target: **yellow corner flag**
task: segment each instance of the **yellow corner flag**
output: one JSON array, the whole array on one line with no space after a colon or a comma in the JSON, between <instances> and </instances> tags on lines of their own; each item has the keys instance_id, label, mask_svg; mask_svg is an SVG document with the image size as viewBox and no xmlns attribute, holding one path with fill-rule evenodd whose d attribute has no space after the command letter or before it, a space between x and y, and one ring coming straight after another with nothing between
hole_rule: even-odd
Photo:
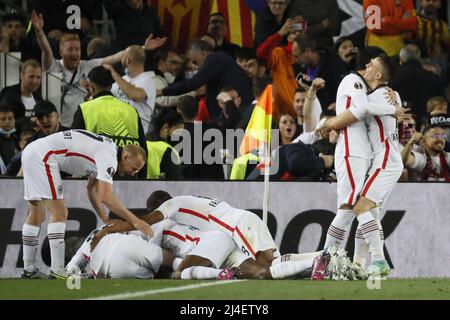
<instances>
[{"instance_id":1,"label":"yellow corner flag","mask_svg":"<svg viewBox=\"0 0 450 320\"><path fill-rule=\"evenodd\" d=\"M265 143L270 143L271 136L272 118L273 89L272 85L268 85L260 97L254 109L250 120L246 130L245 135L240 147L240 152L242 156L254 150L260 148Z\"/></svg>"}]
</instances>

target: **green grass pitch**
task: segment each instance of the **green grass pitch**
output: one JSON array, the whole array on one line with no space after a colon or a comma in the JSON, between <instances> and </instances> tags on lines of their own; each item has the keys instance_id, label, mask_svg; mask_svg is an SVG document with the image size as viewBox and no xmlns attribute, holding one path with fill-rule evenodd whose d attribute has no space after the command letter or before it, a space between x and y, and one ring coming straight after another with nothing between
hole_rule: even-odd
<instances>
[{"instance_id":1,"label":"green grass pitch","mask_svg":"<svg viewBox=\"0 0 450 320\"><path fill-rule=\"evenodd\" d=\"M231 282L227 283L212 281L154 280L81 280L79 289L68 289L66 281L60 280L38 280L0 279L0 299L70 299L111 298L112 295L123 294L117 298L178 300L301 300L368 299L372 300L389 299L423 299L450 300L450 279L429 278L431 279L389 279L380 283L380 289L368 289L366 281L330 281L314 282L307 280L251 281Z\"/></svg>"}]
</instances>

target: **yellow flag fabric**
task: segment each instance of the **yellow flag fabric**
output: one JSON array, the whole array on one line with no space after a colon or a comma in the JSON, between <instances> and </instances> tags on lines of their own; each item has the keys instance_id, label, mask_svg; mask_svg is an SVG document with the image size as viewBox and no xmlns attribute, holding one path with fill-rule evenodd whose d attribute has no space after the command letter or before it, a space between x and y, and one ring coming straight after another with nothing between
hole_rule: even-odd
<instances>
[{"instance_id":1,"label":"yellow flag fabric","mask_svg":"<svg viewBox=\"0 0 450 320\"><path fill-rule=\"evenodd\" d=\"M271 136L272 118L273 94L273 89L272 85L267 86L257 103L254 109L250 120L246 130L245 135L240 147L240 152L242 156L253 150L260 148L265 143L270 143Z\"/></svg>"}]
</instances>

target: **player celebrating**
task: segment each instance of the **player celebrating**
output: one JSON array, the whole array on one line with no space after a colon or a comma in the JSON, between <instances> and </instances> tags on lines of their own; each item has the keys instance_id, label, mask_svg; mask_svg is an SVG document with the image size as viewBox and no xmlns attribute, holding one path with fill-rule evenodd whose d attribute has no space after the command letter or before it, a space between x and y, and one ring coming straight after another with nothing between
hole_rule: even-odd
<instances>
[{"instance_id":1,"label":"player celebrating","mask_svg":"<svg viewBox=\"0 0 450 320\"><path fill-rule=\"evenodd\" d=\"M225 202L216 199L194 196L180 196L172 198L166 191L156 191L150 195L146 205L150 212L141 218L153 225L165 219L170 219L181 225L190 226L200 231L218 231L224 233L233 240L236 247L240 252L245 254L246 259L242 259L242 255L236 255L230 265L240 268L240 274L241 278L260 279L279 279L289 277L297 274L312 266L314 260L321 252L302 254L291 254L280 257L277 247L266 225L256 215L251 212L234 208ZM93 248L100 241L102 237L111 232L122 232L134 229L130 224L125 222L116 224L97 233L93 242ZM195 265L195 263L185 263L178 271ZM216 247L209 250L218 250Z\"/></svg>"},{"instance_id":2,"label":"player celebrating","mask_svg":"<svg viewBox=\"0 0 450 320\"><path fill-rule=\"evenodd\" d=\"M336 130L344 129L344 141L340 139L345 145L347 173L349 177L338 176L338 181L345 179L352 184L352 193L347 205L352 205L358 195L360 196L353 209L359 223L356 235L355 252L355 262L364 265L368 248L371 252L372 266L368 268L369 275L386 276L390 270L384 256L383 247L383 237L381 225L379 221L379 206L386 202L401 174L403 169L402 159L398 147L397 123L395 117L388 115L381 116L373 115L368 115L366 110L352 106L347 111L341 112L339 116L325 121L324 126ZM381 106L380 110L387 109L392 106L386 100L387 85L392 73L392 68L388 57L383 54L369 62L363 76L372 92L368 96L370 103L376 103ZM360 134L359 139L367 137L373 150L374 159L368 172L368 179L361 186L361 177L367 173L366 166L355 166L349 165L349 142L353 137L349 138L349 127L362 124L368 128L368 136L366 127L364 135ZM349 219L343 220L339 229L334 220L330 227L328 241L332 241L336 238L342 240L346 230L353 219L353 212L344 212ZM401 106L400 98L396 92L393 105ZM401 117L405 109L397 108L396 114ZM338 197L340 197L339 191L344 191L338 187ZM352 175L358 178L352 181ZM358 143L351 146L360 146Z\"/></svg>"},{"instance_id":3,"label":"player celebrating","mask_svg":"<svg viewBox=\"0 0 450 320\"><path fill-rule=\"evenodd\" d=\"M134 175L141 170L145 163L146 156L145 152L140 146L128 145L122 149L118 149L111 139L82 130L73 130L56 133L38 140L28 145L23 152L22 161L24 184L24 199L28 201L28 215L22 230L24 269L22 278L39 278L43 276L36 269L36 256L40 226L45 220L46 207L50 212L50 219L47 230L50 245L51 261L51 267L50 278L64 278L64 257L65 247L64 238L67 216L68 212L63 199L63 188L60 171L76 176L89 176L88 195L92 205L102 220L108 223L108 217L103 207L105 206L143 232L150 235L152 230L147 223L139 219L122 205L113 192L112 188L113 176L116 171L120 175Z\"/></svg>"}]
</instances>

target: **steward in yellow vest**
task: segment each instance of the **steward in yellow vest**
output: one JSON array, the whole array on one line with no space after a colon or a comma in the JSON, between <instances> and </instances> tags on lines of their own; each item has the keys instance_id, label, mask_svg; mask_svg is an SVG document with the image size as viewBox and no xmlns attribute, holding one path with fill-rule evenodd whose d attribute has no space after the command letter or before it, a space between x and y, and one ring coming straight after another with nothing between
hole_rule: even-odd
<instances>
[{"instance_id":1,"label":"steward in yellow vest","mask_svg":"<svg viewBox=\"0 0 450 320\"><path fill-rule=\"evenodd\" d=\"M72 126L73 129L83 129L98 134L103 135L113 140L118 147L122 147L129 144L133 144L140 145L147 153L147 146L143 127L137 111L130 105L113 96L110 91L114 80L111 75L110 71L101 66L92 69L89 75L90 85L93 90L93 99L81 104L75 114ZM138 176L142 178L146 178L146 169L140 172Z\"/></svg>"},{"instance_id":2,"label":"steward in yellow vest","mask_svg":"<svg viewBox=\"0 0 450 320\"><path fill-rule=\"evenodd\" d=\"M163 141L147 141L148 154L147 169L147 179L182 179L182 173L180 165L181 161L178 152L171 146L167 143Z\"/></svg>"}]
</instances>

